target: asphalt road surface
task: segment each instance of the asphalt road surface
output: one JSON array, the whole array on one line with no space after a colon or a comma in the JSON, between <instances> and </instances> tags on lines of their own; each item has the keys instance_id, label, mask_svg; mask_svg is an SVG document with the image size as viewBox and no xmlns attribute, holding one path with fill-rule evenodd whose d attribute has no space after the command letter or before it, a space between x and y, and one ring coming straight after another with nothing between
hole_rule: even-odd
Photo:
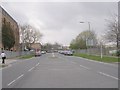
<instances>
[{"instance_id":1,"label":"asphalt road surface","mask_svg":"<svg viewBox=\"0 0 120 90\"><path fill-rule=\"evenodd\" d=\"M49 54L45 54L39 57L35 57L31 59L27 60L20 60L14 63L13 63L8 67L3 69L2 72L2 88L118 88L118 65L116 64L112 64L102 63L90 60L84 59L79 57L71 56L65 56L57 53L53 54L54 53L47 53Z\"/></svg>"}]
</instances>

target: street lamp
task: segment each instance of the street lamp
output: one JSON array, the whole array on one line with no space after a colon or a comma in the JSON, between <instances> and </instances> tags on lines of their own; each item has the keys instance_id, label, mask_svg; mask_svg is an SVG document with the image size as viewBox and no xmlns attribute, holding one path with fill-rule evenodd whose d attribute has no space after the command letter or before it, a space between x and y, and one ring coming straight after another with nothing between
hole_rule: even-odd
<instances>
[{"instance_id":1,"label":"street lamp","mask_svg":"<svg viewBox=\"0 0 120 90\"><path fill-rule=\"evenodd\" d=\"M91 43L89 39L91 38L88 38L90 37L86 38L86 47L89 55L90 53L90 51L88 51L88 45L92 44ZM91 29L90 24L90 22L86 22L88 23L89 31L88 37L90 33L90 27ZM87 23L85 22L79 22L82 23ZM89 42L88 43L88 41L89 41Z\"/></svg>"},{"instance_id":2,"label":"street lamp","mask_svg":"<svg viewBox=\"0 0 120 90\"><path fill-rule=\"evenodd\" d=\"M89 32L90 30L90 22L87 22L89 27ZM87 23L85 22L79 22L82 23Z\"/></svg>"}]
</instances>

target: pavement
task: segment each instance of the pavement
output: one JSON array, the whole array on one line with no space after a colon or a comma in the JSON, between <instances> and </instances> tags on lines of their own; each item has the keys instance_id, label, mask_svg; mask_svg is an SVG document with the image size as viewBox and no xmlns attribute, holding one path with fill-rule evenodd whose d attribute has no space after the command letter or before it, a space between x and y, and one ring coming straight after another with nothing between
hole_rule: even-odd
<instances>
[{"instance_id":1,"label":"pavement","mask_svg":"<svg viewBox=\"0 0 120 90\"><path fill-rule=\"evenodd\" d=\"M16 63L11 63L11 67L3 69L2 72L2 87L5 88L118 88L118 81L120 80L118 76L118 65L116 64L112 64L95 61L86 59L80 57L70 56L65 56L57 53L53 54L51 53L47 53L49 54L45 54L39 57L35 57L27 60L21 60L14 62Z\"/></svg>"},{"instance_id":2,"label":"pavement","mask_svg":"<svg viewBox=\"0 0 120 90\"><path fill-rule=\"evenodd\" d=\"M16 58L9 59L5 59L5 64L2 64L2 59L0 57L0 70L11 65L13 63L18 61L18 59ZM1 67L3 65L6 67Z\"/></svg>"},{"instance_id":3,"label":"pavement","mask_svg":"<svg viewBox=\"0 0 120 90\"><path fill-rule=\"evenodd\" d=\"M15 59L5 59L5 65L9 65L10 64L17 61L16 57ZM2 65L2 59L0 59L0 65Z\"/></svg>"}]
</instances>

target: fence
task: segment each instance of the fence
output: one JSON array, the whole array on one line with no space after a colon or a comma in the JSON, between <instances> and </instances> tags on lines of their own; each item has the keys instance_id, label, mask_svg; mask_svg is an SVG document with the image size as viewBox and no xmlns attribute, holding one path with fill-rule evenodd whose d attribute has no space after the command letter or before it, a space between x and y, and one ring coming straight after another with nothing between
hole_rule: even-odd
<instances>
[{"instance_id":1,"label":"fence","mask_svg":"<svg viewBox=\"0 0 120 90\"><path fill-rule=\"evenodd\" d=\"M80 49L74 51L77 53L84 53L92 55L101 55L101 47L99 46L94 48ZM108 47L110 48L106 47L102 47L102 54L108 56L112 56L114 55L109 52L117 49L114 47Z\"/></svg>"},{"instance_id":2,"label":"fence","mask_svg":"<svg viewBox=\"0 0 120 90\"><path fill-rule=\"evenodd\" d=\"M5 51L7 50L4 51L7 57L8 58L12 58L20 56L29 55L34 53L30 51L15 51L17 52L13 51ZM0 52L1 52L1 51L0 50Z\"/></svg>"}]
</instances>

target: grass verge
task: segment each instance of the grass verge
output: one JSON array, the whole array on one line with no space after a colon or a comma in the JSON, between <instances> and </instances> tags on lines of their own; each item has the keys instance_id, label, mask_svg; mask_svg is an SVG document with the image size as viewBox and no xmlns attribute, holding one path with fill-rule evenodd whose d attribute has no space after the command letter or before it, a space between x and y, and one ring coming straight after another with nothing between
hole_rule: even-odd
<instances>
[{"instance_id":1,"label":"grass verge","mask_svg":"<svg viewBox=\"0 0 120 90\"><path fill-rule=\"evenodd\" d=\"M34 55L23 55L25 56L21 56L20 59L28 59L34 57Z\"/></svg>"},{"instance_id":2,"label":"grass verge","mask_svg":"<svg viewBox=\"0 0 120 90\"><path fill-rule=\"evenodd\" d=\"M102 60L100 56L91 55L79 53L75 53L74 56L82 57L85 58L94 60L99 61L111 63L114 62L120 62L120 58L111 57L105 56L103 56Z\"/></svg>"}]
</instances>

